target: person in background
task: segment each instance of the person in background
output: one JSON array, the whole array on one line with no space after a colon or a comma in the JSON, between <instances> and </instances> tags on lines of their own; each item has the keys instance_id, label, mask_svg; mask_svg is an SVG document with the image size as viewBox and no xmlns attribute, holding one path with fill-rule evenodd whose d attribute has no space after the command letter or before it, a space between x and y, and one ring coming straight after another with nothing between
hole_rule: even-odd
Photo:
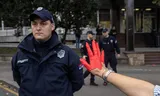
<instances>
[{"instance_id":1,"label":"person in background","mask_svg":"<svg viewBox=\"0 0 160 96\"><path fill-rule=\"evenodd\" d=\"M76 48L80 48L79 45L80 47L80 42L81 34L81 30L76 30L75 28L75 32L76 42Z\"/></svg>"},{"instance_id":2,"label":"person in background","mask_svg":"<svg viewBox=\"0 0 160 96\"><path fill-rule=\"evenodd\" d=\"M102 28L101 24L98 24L96 30L96 40L99 41L101 39L102 33L103 28Z\"/></svg>"},{"instance_id":3,"label":"person in background","mask_svg":"<svg viewBox=\"0 0 160 96\"><path fill-rule=\"evenodd\" d=\"M117 52L117 57L120 57L120 49L118 45L117 41L114 37L109 35L109 30L106 28L105 27L102 31L103 38L99 41L100 50L104 50L105 54L105 66L108 67L108 63L110 63L111 68L117 73L117 61L116 54ZM108 85L107 84L107 82L104 82L104 86Z\"/></svg>"},{"instance_id":4,"label":"person in background","mask_svg":"<svg viewBox=\"0 0 160 96\"><path fill-rule=\"evenodd\" d=\"M92 31L88 31L87 34L87 39L82 43L81 50L82 57L89 63L89 59L88 54L86 47L86 43L90 43L89 44L92 50L92 42L94 33ZM90 73L91 77L90 80L90 85L97 86L99 85L95 83L95 76L92 74L87 70L84 72L84 80Z\"/></svg>"},{"instance_id":5,"label":"person in background","mask_svg":"<svg viewBox=\"0 0 160 96\"><path fill-rule=\"evenodd\" d=\"M117 27L113 26L110 31L110 35L114 37L115 38L116 38L117 32L116 28Z\"/></svg>"},{"instance_id":6,"label":"person in background","mask_svg":"<svg viewBox=\"0 0 160 96\"><path fill-rule=\"evenodd\" d=\"M160 96L160 86L158 85L154 85L146 81L138 79L123 75L116 73L112 70L105 67L104 62L104 49L100 54L100 50L98 44L94 41L92 41L92 45L93 51L91 51L91 49L88 43L87 42L86 47L88 54L90 63L88 65L88 63L85 59L81 58L80 60L81 62L87 69L89 71L93 74L99 77L108 82L109 82L119 89L125 94L128 96Z\"/></svg>"}]
</instances>

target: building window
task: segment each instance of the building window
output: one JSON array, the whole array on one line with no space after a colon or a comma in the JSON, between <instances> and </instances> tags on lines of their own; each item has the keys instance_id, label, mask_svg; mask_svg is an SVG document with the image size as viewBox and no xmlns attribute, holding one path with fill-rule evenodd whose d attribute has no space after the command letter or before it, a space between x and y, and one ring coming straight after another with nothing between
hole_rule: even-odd
<instances>
[{"instance_id":1,"label":"building window","mask_svg":"<svg viewBox=\"0 0 160 96\"><path fill-rule=\"evenodd\" d=\"M135 24L136 32L145 33L151 33L153 29L154 29L156 24L155 23L156 17L156 13L154 9L150 8L145 8L141 9L137 11L135 11Z\"/></svg>"},{"instance_id":2,"label":"building window","mask_svg":"<svg viewBox=\"0 0 160 96\"><path fill-rule=\"evenodd\" d=\"M151 33L156 27L155 28L156 24L156 12L154 8L140 8L142 9L138 8L135 8L135 14L134 12L135 16L135 32L138 33ZM120 27L121 31L119 32L124 33L125 33L125 27L126 29L125 20L126 22L125 17L125 9L123 9L121 10L121 14Z\"/></svg>"},{"instance_id":3,"label":"building window","mask_svg":"<svg viewBox=\"0 0 160 96\"><path fill-rule=\"evenodd\" d=\"M110 15L109 11L110 13L109 9L104 9L106 10L100 10L99 19L100 17L100 23L102 24L102 28L103 27L109 28L110 26Z\"/></svg>"}]
</instances>

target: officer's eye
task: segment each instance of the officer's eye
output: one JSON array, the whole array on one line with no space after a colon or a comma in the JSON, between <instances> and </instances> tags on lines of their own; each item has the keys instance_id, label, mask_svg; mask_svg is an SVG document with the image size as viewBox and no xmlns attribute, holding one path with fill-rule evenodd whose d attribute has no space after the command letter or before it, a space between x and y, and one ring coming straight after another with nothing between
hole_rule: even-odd
<instances>
[{"instance_id":1,"label":"officer's eye","mask_svg":"<svg viewBox=\"0 0 160 96\"><path fill-rule=\"evenodd\" d=\"M48 24L47 21L43 21L42 20L41 25L47 25Z\"/></svg>"},{"instance_id":2,"label":"officer's eye","mask_svg":"<svg viewBox=\"0 0 160 96\"><path fill-rule=\"evenodd\" d=\"M32 20L31 25L37 25L37 24L34 20L33 22Z\"/></svg>"}]
</instances>

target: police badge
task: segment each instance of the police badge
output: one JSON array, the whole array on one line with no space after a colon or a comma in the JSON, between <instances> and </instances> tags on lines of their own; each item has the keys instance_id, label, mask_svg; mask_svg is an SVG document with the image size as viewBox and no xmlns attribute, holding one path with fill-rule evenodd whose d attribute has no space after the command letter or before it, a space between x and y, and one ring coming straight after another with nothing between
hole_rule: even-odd
<instances>
[{"instance_id":1,"label":"police badge","mask_svg":"<svg viewBox=\"0 0 160 96\"><path fill-rule=\"evenodd\" d=\"M43 10L43 7L39 7L38 6L37 11L39 11Z\"/></svg>"},{"instance_id":2,"label":"police badge","mask_svg":"<svg viewBox=\"0 0 160 96\"><path fill-rule=\"evenodd\" d=\"M65 50L61 50L57 53L57 57L62 58L63 58L65 54Z\"/></svg>"},{"instance_id":3,"label":"police badge","mask_svg":"<svg viewBox=\"0 0 160 96\"><path fill-rule=\"evenodd\" d=\"M111 43L113 43L113 40L110 40Z\"/></svg>"}]
</instances>

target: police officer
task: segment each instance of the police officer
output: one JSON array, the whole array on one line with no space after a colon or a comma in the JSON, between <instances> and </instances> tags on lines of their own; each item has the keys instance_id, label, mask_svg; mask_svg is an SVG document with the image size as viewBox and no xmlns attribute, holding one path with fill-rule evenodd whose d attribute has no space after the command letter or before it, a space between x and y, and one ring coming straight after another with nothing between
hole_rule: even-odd
<instances>
[{"instance_id":1,"label":"police officer","mask_svg":"<svg viewBox=\"0 0 160 96\"><path fill-rule=\"evenodd\" d=\"M83 58L86 59L86 60L89 64L89 59L86 47L86 41L90 46L92 50L92 42L94 33L92 31L88 31L87 34L87 38L82 44L81 49L81 53ZM95 80L95 76L92 74L87 70L84 72L84 79L90 74L91 74L90 83L90 85L97 86L99 85L94 82Z\"/></svg>"},{"instance_id":2,"label":"police officer","mask_svg":"<svg viewBox=\"0 0 160 96\"><path fill-rule=\"evenodd\" d=\"M12 61L12 68L14 80L17 82L20 87L19 92L19 96L73 96L74 92L79 90L83 85L84 81L83 76L83 70L80 64L79 56L71 49L68 47L64 45L58 40L58 36L56 32L54 31L55 27L55 23L54 23L52 14L47 10L41 7L38 7L30 16L32 32L32 33L25 37L23 41L18 45L18 52L13 56Z\"/></svg>"},{"instance_id":3,"label":"police officer","mask_svg":"<svg viewBox=\"0 0 160 96\"><path fill-rule=\"evenodd\" d=\"M102 31L103 38L101 39L99 43L100 49L103 49L105 53L105 66L108 67L108 63L110 63L111 68L117 73L117 67L116 69L117 63L116 55L115 55L117 52L117 57L120 57L120 49L117 43L117 41L114 37L109 35L109 30L106 28L105 27ZM104 85L107 85L107 82L104 82Z\"/></svg>"}]
</instances>

